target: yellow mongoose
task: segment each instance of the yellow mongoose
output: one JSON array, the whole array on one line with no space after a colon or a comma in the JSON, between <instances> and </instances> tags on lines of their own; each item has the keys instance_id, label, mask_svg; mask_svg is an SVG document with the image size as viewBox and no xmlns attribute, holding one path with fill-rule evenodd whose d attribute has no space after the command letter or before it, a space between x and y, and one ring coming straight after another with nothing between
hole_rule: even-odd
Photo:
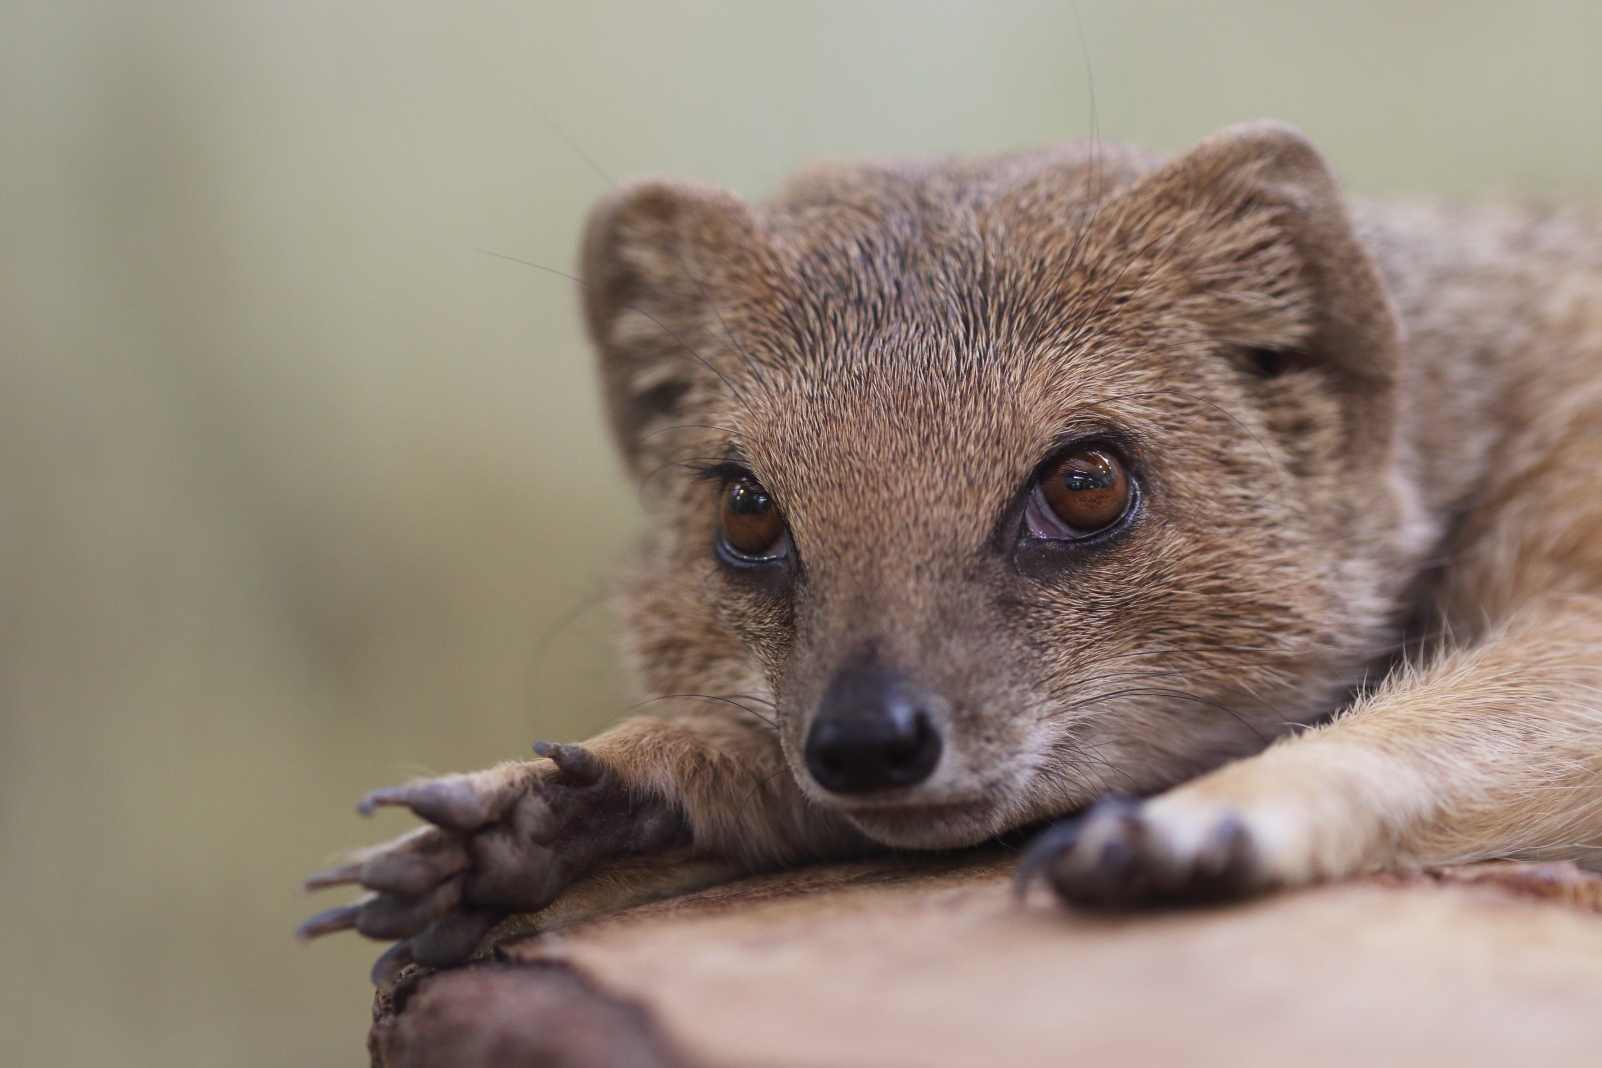
<instances>
[{"instance_id":1,"label":"yellow mongoose","mask_svg":"<svg viewBox=\"0 0 1602 1068\"><path fill-rule=\"evenodd\" d=\"M1588 857L1602 837L1602 224L1578 212L1476 207L1347 205L1315 147L1288 127L1254 123L1226 130L1174 159L1082 146L989 159L833 164L806 171L764 206L685 181L635 182L595 209L583 250L584 297L616 435L653 516L649 546L624 587L631 665L653 710L578 746L538 746L543 759L375 791L363 805L406 805L430 825L308 881L312 887L357 882L375 895L307 921L308 935L349 928L396 943L374 972L462 960L504 914L543 907L574 877L617 856L685 845L759 866L894 847L950 848L1089 809L1042 839L1032 859L1068 901L1105 905L1248 892L1379 869L1486 857Z\"/></svg>"}]
</instances>

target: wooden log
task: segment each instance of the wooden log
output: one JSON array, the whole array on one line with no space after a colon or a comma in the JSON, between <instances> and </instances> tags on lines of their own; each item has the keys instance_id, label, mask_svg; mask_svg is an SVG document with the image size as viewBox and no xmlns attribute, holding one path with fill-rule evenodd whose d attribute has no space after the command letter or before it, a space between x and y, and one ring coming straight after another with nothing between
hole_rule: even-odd
<instances>
[{"instance_id":1,"label":"wooden log","mask_svg":"<svg viewBox=\"0 0 1602 1068\"><path fill-rule=\"evenodd\" d=\"M608 909L604 901L649 895L623 880L502 933L491 954L462 970L408 976L374 1008L373 1062L386 1068L600 1068L975 1068L992 1065L1211 1066L1595 1065L1602 1062L1602 880L1566 864L1493 864L1371 878L1214 907L1114 916L1068 912L1039 889L1019 901L1012 892L1010 856L980 852L949 857L889 858L747 878L658 901Z\"/></svg>"}]
</instances>

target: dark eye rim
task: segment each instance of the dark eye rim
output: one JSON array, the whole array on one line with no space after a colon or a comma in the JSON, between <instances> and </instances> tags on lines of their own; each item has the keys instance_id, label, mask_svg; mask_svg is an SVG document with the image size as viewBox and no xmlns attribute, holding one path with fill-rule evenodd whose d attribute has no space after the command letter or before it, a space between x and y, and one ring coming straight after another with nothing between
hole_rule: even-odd
<instances>
[{"instance_id":1,"label":"dark eye rim","mask_svg":"<svg viewBox=\"0 0 1602 1068\"><path fill-rule=\"evenodd\" d=\"M1076 439L1062 444L1050 452L1033 471L1027 481L1017 513L1017 547L1036 546L1059 546L1087 549L1100 545L1118 536L1130 527L1141 512L1144 499L1143 487L1137 464L1130 460L1128 452L1114 440L1099 436ZM1048 502L1044 501L1041 481L1046 472L1072 452L1101 451L1109 454L1121 467L1128 485L1127 499L1118 517L1106 525L1081 535L1067 535L1060 537L1042 537L1031 531L1026 511L1038 499L1041 508L1054 515Z\"/></svg>"},{"instance_id":2,"label":"dark eye rim","mask_svg":"<svg viewBox=\"0 0 1602 1068\"><path fill-rule=\"evenodd\" d=\"M786 563L792 554L792 541L787 524L770 549L774 550L758 556L744 553L730 545L721 527L717 533L714 542L715 551L723 562L733 567L746 568L763 567Z\"/></svg>"}]
</instances>

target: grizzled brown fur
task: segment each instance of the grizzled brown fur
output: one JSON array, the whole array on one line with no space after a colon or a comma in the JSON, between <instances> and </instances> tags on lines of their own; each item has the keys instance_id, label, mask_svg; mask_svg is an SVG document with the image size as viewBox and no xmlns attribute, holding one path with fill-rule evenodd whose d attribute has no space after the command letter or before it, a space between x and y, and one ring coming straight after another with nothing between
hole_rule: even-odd
<instances>
[{"instance_id":1,"label":"grizzled brown fur","mask_svg":"<svg viewBox=\"0 0 1602 1068\"><path fill-rule=\"evenodd\" d=\"M957 847L1123 795L1050 841L1040 861L1067 898L1101 904L1288 885L1370 870L1502 856L1585 857L1602 838L1602 728L1595 709L1602 659L1602 231L1585 216L1508 208L1348 207L1316 149L1288 127L1256 124L1228 129L1173 160L1085 146L987 159L820 165L761 206L689 182L638 181L596 208L583 251L585 302L617 438L649 505L653 532L621 598L633 671L656 710L585 743L640 817L683 832L612 836L645 849L678 842L760 865L891 847ZM560 831L573 754L384 792L438 825L334 874L415 911L411 930L548 902ZM841 665L868 660L915 682L944 740L935 772L908 788L840 795L820 787L802 756L805 734ZM1138 488L1130 514L1111 535L1068 546L1020 538L1019 512L1042 463L1075 440L1116 448ZM784 567L732 568L716 554L719 485L698 473L720 463L751 472L782 507L794 546ZM404 887L382 874L398 857L450 856ZM498 890L519 870L542 890L521 896ZM360 905L317 929L362 924Z\"/></svg>"}]
</instances>

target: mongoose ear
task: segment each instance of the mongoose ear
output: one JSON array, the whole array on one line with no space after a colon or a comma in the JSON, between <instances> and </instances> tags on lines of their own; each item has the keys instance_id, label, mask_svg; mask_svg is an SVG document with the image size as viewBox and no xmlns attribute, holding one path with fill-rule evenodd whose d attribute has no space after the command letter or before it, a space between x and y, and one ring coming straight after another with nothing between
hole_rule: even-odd
<instances>
[{"instance_id":1,"label":"mongoose ear","mask_svg":"<svg viewBox=\"0 0 1602 1068\"><path fill-rule=\"evenodd\" d=\"M762 284L760 236L751 207L731 192L680 180L640 179L622 186L592 210L582 248L581 275L588 328L597 352L611 427L626 461L636 476L643 474L652 432L677 423L688 413L704 410L717 397L739 396L747 364L730 332L753 287Z\"/></svg>"},{"instance_id":2,"label":"mongoose ear","mask_svg":"<svg viewBox=\"0 0 1602 1068\"><path fill-rule=\"evenodd\" d=\"M1326 370L1335 386L1357 403L1347 408L1360 413L1350 428L1358 438L1389 437L1401 340L1399 322L1374 259L1361 242L1329 166L1315 146L1295 128L1271 121L1229 126L1140 179L1127 194L1147 216L1146 233L1163 232L1188 249L1170 254L1191 273L1190 283L1222 299L1195 301L1198 315L1214 317L1210 325L1222 340L1268 348L1282 343Z\"/></svg>"}]
</instances>

